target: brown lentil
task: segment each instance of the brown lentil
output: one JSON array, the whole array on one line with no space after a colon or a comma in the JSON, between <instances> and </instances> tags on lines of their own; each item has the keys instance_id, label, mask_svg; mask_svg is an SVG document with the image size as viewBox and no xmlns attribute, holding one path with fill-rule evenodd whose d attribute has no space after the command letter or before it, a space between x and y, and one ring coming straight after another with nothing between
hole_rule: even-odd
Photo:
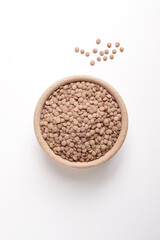
<instances>
[{"instance_id":1,"label":"brown lentil","mask_svg":"<svg viewBox=\"0 0 160 240\"><path fill-rule=\"evenodd\" d=\"M116 49L113 49L112 52L114 54L118 53L117 52Z\"/></svg>"},{"instance_id":2,"label":"brown lentil","mask_svg":"<svg viewBox=\"0 0 160 240\"><path fill-rule=\"evenodd\" d=\"M104 51L100 51L99 53L102 57L104 55Z\"/></svg>"},{"instance_id":3,"label":"brown lentil","mask_svg":"<svg viewBox=\"0 0 160 240\"><path fill-rule=\"evenodd\" d=\"M101 62L99 61L101 61L101 57L97 57L97 61Z\"/></svg>"},{"instance_id":4,"label":"brown lentil","mask_svg":"<svg viewBox=\"0 0 160 240\"><path fill-rule=\"evenodd\" d=\"M114 55L112 53L110 56L110 59L114 59Z\"/></svg>"},{"instance_id":5,"label":"brown lentil","mask_svg":"<svg viewBox=\"0 0 160 240\"><path fill-rule=\"evenodd\" d=\"M40 126L43 138L54 153L69 161L91 161L99 158L107 153L114 145L118 138L121 128L121 111L114 97L103 87L96 83L84 82L75 82L73 83L65 84L52 93L46 101L43 107L40 120Z\"/></svg>"},{"instance_id":6,"label":"brown lentil","mask_svg":"<svg viewBox=\"0 0 160 240\"><path fill-rule=\"evenodd\" d=\"M105 62L107 60L107 56L104 56L103 59Z\"/></svg>"},{"instance_id":7,"label":"brown lentil","mask_svg":"<svg viewBox=\"0 0 160 240\"><path fill-rule=\"evenodd\" d=\"M109 50L107 48L104 52L106 53L104 54L108 54L109 52Z\"/></svg>"},{"instance_id":8,"label":"brown lentil","mask_svg":"<svg viewBox=\"0 0 160 240\"><path fill-rule=\"evenodd\" d=\"M96 42L96 44L100 44L101 40L99 39L97 39Z\"/></svg>"},{"instance_id":9,"label":"brown lentil","mask_svg":"<svg viewBox=\"0 0 160 240\"><path fill-rule=\"evenodd\" d=\"M107 43L107 47L110 48L111 48L112 44L111 43Z\"/></svg>"},{"instance_id":10,"label":"brown lentil","mask_svg":"<svg viewBox=\"0 0 160 240\"><path fill-rule=\"evenodd\" d=\"M122 47L120 47L120 52L123 52L124 50L124 48Z\"/></svg>"},{"instance_id":11,"label":"brown lentil","mask_svg":"<svg viewBox=\"0 0 160 240\"><path fill-rule=\"evenodd\" d=\"M75 52L79 52L79 48L77 46L75 49Z\"/></svg>"},{"instance_id":12,"label":"brown lentil","mask_svg":"<svg viewBox=\"0 0 160 240\"><path fill-rule=\"evenodd\" d=\"M91 53L87 52L86 51L85 56L89 57L91 55L89 54Z\"/></svg>"},{"instance_id":13,"label":"brown lentil","mask_svg":"<svg viewBox=\"0 0 160 240\"><path fill-rule=\"evenodd\" d=\"M80 51L81 54L84 54L85 51L82 49Z\"/></svg>"},{"instance_id":14,"label":"brown lentil","mask_svg":"<svg viewBox=\"0 0 160 240\"><path fill-rule=\"evenodd\" d=\"M90 64L92 67L95 63L95 61L93 60L92 61L91 59Z\"/></svg>"},{"instance_id":15,"label":"brown lentil","mask_svg":"<svg viewBox=\"0 0 160 240\"><path fill-rule=\"evenodd\" d=\"M119 47L120 45L119 41L118 43L117 41L115 44L115 47Z\"/></svg>"},{"instance_id":16,"label":"brown lentil","mask_svg":"<svg viewBox=\"0 0 160 240\"><path fill-rule=\"evenodd\" d=\"M97 53L98 51L95 47L93 50L93 53Z\"/></svg>"}]
</instances>

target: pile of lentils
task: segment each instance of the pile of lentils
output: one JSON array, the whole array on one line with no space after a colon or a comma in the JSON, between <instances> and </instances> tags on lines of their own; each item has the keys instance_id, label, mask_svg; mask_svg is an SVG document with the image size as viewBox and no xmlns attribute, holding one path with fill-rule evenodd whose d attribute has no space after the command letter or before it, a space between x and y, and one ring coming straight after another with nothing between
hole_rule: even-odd
<instances>
[{"instance_id":1,"label":"pile of lentils","mask_svg":"<svg viewBox=\"0 0 160 240\"><path fill-rule=\"evenodd\" d=\"M54 153L69 161L82 162L88 162L99 158L107 153L114 145L118 138L121 128L121 111L114 97L102 86L98 84L84 81L80 81L63 85L53 92L45 102L41 113L40 122L40 126L43 137Z\"/></svg>"},{"instance_id":2,"label":"pile of lentils","mask_svg":"<svg viewBox=\"0 0 160 240\"><path fill-rule=\"evenodd\" d=\"M115 48L112 48L112 43L108 42L107 44L107 48L103 50L100 50L99 53L97 48L93 48L92 52L94 53L92 54L97 54L97 53L99 54L96 59L99 63L100 62L102 58L104 60L102 61L107 61L108 57L106 56L109 55L109 57L112 61L114 58L114 56L117 52L116 48L119 48L119 51L122 52L124 51L124 48L122 47L120 47L120 43L118 42L115 43ZM79 53L84 54L85 52L85 56L88 57L90 56L90 52L88 51L84 52L86 51L83 49L79 49L79 47L76 47L75 50L76 53L81 52ZM95 65L95 61L93 59L90 61L90 65L93 66ZM96 40L96 44L100 44L102 40L98 39ZM111 50L111 54L110 52Z\"/></svg>"}]
</instances>

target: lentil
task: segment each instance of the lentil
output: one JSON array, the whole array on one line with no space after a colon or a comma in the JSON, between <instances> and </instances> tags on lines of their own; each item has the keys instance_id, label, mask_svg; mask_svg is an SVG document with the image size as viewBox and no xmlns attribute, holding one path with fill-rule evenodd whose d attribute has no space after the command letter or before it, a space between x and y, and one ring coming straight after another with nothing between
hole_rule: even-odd
<instances>
[{"instance_id":1,"label":"lentil","mask_svg":"<svg viewBox=\"0 0 160 240\"><path fill-rule=\"evenodd\" d=\"M96 42L96 44L100 44L101 40L99 39L97 39Z\"/></svg>"},{"instance_id":2,"label":"lentil","mask_svg":"<svg viewBox=\"0 0 160 240\"><path fill-rule=\"evenodd\" d=\"M102 57L104 55L104 51L100 51L99 53Z\"/></svg>"},{"instance_id":3,"label":"lentil","mask_svg":"<svg viewBox=\"0 0 160 240\"><path fill-rule=\"evenodd\" d=\"M82 48L80 51L81 54L84 54L84 50Z\"/></svg>"},{"instance_id":4,"label":"lentil","mask_svg":"<svg viewBox=\"0 0 160 240\"><path fill-rule=\"evenodd\" d=\"M110 56L110 59L114 59L114 55L112 53Z\"/></svg>"},{"instance_id":5,"label":"lentil","mask_svg":"<svg viewBox=\"0 0 160 240\"><path fill-rule=\"evenodd\" d=\"M101 57L97 57L97 61L101 62L99 61L101 61Z\"/></svg>"},{"instance_id":6,"label":"lentil","mask_svg":"<svg viewBox=\"0 0 160 240\"><path fill-rule=\"evenodd\" d=\"M108 54L109 52L109 50L107 48L104 52L106 53L104 54Z\"/></svg>"},{"instance_id":7,"label":"lentil","mask_svg":"<svg viewBox=\"0 0 160 240\"><path fill-rule=\"evenodd\" d=\"M89 54L91 53L87 52L86 51L85 56L89 57L91 55Z\"/></svg>"},{"instance_id":8,"label":"lentil","mask_svg":"<svg viewBox=\"0 0 160 240\"><path fill-rule=\"evenodd\" d=\"M116 47L119 47L120 45L119 41L118 43L117 41L115 44Z\"/></svg>"},{"instance_id":9,"label":"lentil","mask_svg":"<svg viewBox=\"0 0 160 240\"><path fill-rule=\"evenodd\" d=\"M120 52L123 52L124 50L124 48L122 47L120 47Z\"/></svg>"},{"instance_id":10,"label":"lentil","mask_svg":"<svg viewBox=\"0 0 160 240\"><path fill-rule=\"evenodd\" d=\"M93 60L92 61L91 59L90 64L92 67L95 63L95 61Z\"/></svg>"},{"instance_id":11,"label":"lentil","mask_svg":"<svg viewBox=\"0 0 160 240\"><path fill-rule=\"evenodd\" d=\"M107 56L104 56L103 59L105 62L107 60Z\"/></svg>"},{"instance_id":12,"label":"lentil","mask_svg":"<svg viewBox=\"0 0 160 240\"><path fill-rule=\"evenodd\" d=\"M79 48L77 46L75 49L75 52L79 52Z\"/></svg>"},{"instance_id":13,"label":"lentil","mask_svg":"<svg viewBox=\"0 0 160 240\"><path fill-rule=\"evenodd\" d=\"M117 52L116 49L113 49L112 52L114 54L118 53Z\"/></svg>"},{"instance_id":14,"label":"lentil","mask_svg":"<svg viewBox=\"0 0 160 240\"><path fill-rule=\"evenodd\" d=\"M93 53L97 53L98 51L95 47L93 50Z\"/></svg>"},{"instance_id":15,"label":"lentil","mask_svg":"<svg viewBox=\"0 0 160 240\"><path fill-rule=\"evenodd\" d=\"M112 44L111 43L107 43L107 47L110 48L111 48Z\"/></svg>"}]
</instances>

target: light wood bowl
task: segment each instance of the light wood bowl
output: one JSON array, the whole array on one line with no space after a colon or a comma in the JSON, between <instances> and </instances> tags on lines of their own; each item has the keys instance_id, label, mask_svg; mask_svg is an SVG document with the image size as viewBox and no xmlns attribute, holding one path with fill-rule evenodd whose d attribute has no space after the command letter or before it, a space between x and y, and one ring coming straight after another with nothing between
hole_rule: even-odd
<instances>
[{"instance_id":1,"label":"light wood bowl","mask_svg":"<svg viewBox=\"0 0 160 240\"><path fill-rule=\"evenodd\" d=\"M47 154L49 156L53 159L62 164L69 167L78 168L87 168L96 166L101 164L113 157L115 155L122 145L125 139L127 133L128 125L128 116L126 107L121 97L117 91L110 85L106 82L98 78L91 76L83 75L79 75L77 76L72 76L64 78L58 81L49 87L43 94L39 100L35 110L34 119L34 128L37 139L39 143L42 148ZM117 141L113 147L103 156L98 159L92 161L86 162L71 162L62 158L54 153L50 148L44 139L43 139L40 127L40 118L41 112L45 102L52 93L61 86L68 83L72 82L76 82L77 81L84 81L96 83L101 85L107 89L109 93L111 93L115 98L121 110L122 118L122 126L119 137L118 137Z\"/></svg>"}]
</instances>

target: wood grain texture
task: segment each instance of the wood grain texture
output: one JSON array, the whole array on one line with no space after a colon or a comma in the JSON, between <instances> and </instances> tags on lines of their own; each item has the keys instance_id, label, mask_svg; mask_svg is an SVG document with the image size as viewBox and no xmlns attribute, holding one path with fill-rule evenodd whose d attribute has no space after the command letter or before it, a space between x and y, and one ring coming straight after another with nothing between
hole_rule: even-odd
<instances>
[{"instance_id":1,"label":"wood grain texture","mask_svg":"<svg viewBox=\"0 0 160 240\"><path fill-rule=\"evenodd\" d=\"M51 158L64 165L69 167L78 168L87 168L97 166L113 157L115 155L122 145L125 139L127 133L128 127L128 116L126 107L120 95L119 94L111 85L104 81L96 77L85 75L75 75L77 76L72 76L64 78L58 81L49 87L43 94L39 100L36 107L34 115L34 128L37 139L39 143L42 148ZM98 159L88 162L71 162L62 158L54 153L43 138L40 127L40 118L41 112L45 102L52 93L61 86L71 82L76 82L79 81L84 81L96 83L101 85L107 89L109 93L111 93L115 98L121 110L122 118L122 126L119 137L118 137L117 141L110 151L108 151L105 155Z\"/></svg>"}]
</instances>

